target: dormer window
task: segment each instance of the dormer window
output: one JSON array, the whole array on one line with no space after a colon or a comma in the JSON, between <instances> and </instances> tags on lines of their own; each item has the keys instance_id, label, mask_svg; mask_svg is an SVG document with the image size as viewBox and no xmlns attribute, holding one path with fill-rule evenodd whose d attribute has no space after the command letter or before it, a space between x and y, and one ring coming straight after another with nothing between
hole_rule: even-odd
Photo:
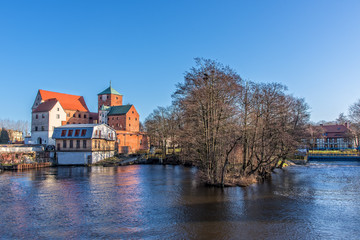
<instances>
[{"instance_id":1,"label":"dormer window","mask_svg":"<svg viewBox=\"0 0 360 240\"><path fill-rule=\"evenodd\" d=\"M61 135L62 137L66 136L66 131L68 130L62 130Z\"/></svg>"},{"instance_id":2,"label":"dormer window","mask_svg":"<svg viewBox=\"0 0 360 240\"><path fill-rule=\"evenodd\" d=\"M72 136L73 134L73 130L69 130L68 132L68 136Z\"/></svg>"},{"instance_id":3,"label":"dormer window","mask_svg":"<svg viewBox=\"0 0 360 240\"><path fill-rule=\"evenodd\" d=\"M80 132L79 128L78 130L77 128L75 131L75 136L79 136Z\"/></svg>"}]
</instances>

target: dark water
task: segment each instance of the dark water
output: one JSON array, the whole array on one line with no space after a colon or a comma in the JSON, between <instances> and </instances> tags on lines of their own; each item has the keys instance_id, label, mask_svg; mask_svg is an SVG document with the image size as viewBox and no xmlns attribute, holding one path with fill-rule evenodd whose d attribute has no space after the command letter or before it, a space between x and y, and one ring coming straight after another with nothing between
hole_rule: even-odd
<instances>
[{"instance_id":1,"label":"dark water","mask_svg":"<svg viewBox=\"0 0 360 240\"><path fill-rule=\"evenodd\" d=\"M147 165L107 168L66 167L18 172L7 172L0 174L0 239L156 239L360 239L360 162L331 163L319 162L304 166L291 167L274 175L272 181L243 188L228 188L223 191L217 188L205 187L198 182L195 169L172 166Z\"/></svg>"}]
</instances>

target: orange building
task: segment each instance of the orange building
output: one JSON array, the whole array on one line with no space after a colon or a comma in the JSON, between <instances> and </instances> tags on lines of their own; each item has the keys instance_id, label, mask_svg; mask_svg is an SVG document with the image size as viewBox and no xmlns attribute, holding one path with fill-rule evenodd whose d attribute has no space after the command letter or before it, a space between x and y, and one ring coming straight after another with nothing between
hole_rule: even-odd
<instances>
[{"instance_id":1,"label":"orange building","mask_svg":"<svg viewBox=\"0 0 360 240\"><path fill-rule=\"evenodd\" d=\"M99 116L98 114L99 123L104 123L116 130L117 138L116 145L116 149L121 153L132 153L136 152L140 150L148 150L148 139L144 132L140 132L140 122L139 115L137 111L133 105L122 105L123 96L110 86L110 87L98 94L98 104Z\"/></svg>"}]
</instances>

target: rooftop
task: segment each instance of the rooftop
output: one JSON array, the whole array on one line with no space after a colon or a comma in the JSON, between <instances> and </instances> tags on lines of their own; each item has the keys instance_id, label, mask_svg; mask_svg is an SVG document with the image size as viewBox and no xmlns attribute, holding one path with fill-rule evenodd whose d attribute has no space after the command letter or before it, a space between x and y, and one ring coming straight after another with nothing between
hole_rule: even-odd
<instances>
[{"instance_id":1,"label":"rooftop","mask_svg":"<svg viewBox=\"0 0 360 240\"><path fill-rule=\"evenodd\" d=\"M111 107L109 112L108 115L122 115L127 113L133 105L124 105L120 106L113 106Z\"/></svg>"},{"instance_id":2,"label":"rooftop","mask_svg":"<svg viewBox=\"0 0 360 240\"><path fill-rule=\"evenodd\" d=\"M33 112L47 112L51 110L56 104L59 101L55 99L50 99L48 100L47 100L43 102L35 109L34 110Z\"/></svg>"},{"instance_id":3,"label":"rooftop","mask_svg":"<svg viewBox=\"0 0 360 240\"><path fill-rule=\"evenodd\" d=\"M88 112L89 111L85 102L84 98L81 96L67 94L42 90L40 88L39 93L43 101L49 100L51 99L55 99L59 101L64 110L72 110Z\"/></svg>"},{"instance_id":4,"label":"rooftop","mask_svg":"<svg viewBox=\"0 0 360 240\"><path fill-rule=\"evenodd\" d=\"M97 95L111 94L118 95L122 96L121 95L120 93L118 93L115 89L114 90L111 86L109 87Z\"/></svg>"}]
</instances>

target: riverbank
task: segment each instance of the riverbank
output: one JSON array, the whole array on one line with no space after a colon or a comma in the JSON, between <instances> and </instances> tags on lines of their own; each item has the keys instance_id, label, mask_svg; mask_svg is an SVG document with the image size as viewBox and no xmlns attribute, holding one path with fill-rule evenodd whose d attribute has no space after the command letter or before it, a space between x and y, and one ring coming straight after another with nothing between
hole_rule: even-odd
<instances>
[{"instance_id":1,"label":"riverbank","mask_svg":"<svg viewBox=\"0 0 360 240\"><path fill-rule=\"evenodd\" d=\"M33 163L23 164L25 163L19 164L13 164L1 165L0 168L0 172L5 171L25 170L29 169L33 169L49 167L53 166L54 165L50 162L46 162L44 163Z\"/></svg>"}]
</instances>

